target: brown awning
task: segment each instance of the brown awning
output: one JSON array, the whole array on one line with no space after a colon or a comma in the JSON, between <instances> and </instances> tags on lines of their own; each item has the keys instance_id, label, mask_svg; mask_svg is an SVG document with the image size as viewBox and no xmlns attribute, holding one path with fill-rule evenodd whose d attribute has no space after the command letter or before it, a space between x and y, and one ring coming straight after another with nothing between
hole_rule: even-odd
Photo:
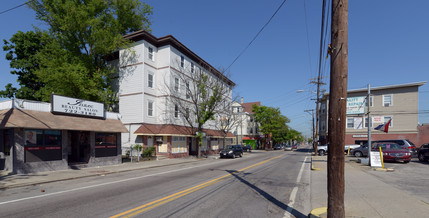
<instances>
[{"instance_id":1,"label":"brown awning","mask_svg":"<svg viewBox=\"0 0 429 218\"><path fill-rule=\"evenodd\" d=\"M170 136L174 135L181 136L194 136L195 132L193 131L191 127L182 126L170 124L149 124L143 123L134 133L134 134L139 135L147 135ZM217 130L203 129L207 136L216 137L223 137L223 135L221 131ZM232 133L228 132L226 137L231 138L235 137Z\"/></svg>"},{"instance_id":2,"label":"brown awning","mask_svg":"<svg viewBox=\"0 0 429 218\"><path fill-rule=\"evenodd\" d=\"M120 120L112 119L99 119L80 117L61 115L55 115L49 112L45 112L29 110L24 110L13 108L14 109L0 110L0 128L16 128L39 129L71 130L82 131L109 132L128 132Z\"/></svg>"}]
</instances>

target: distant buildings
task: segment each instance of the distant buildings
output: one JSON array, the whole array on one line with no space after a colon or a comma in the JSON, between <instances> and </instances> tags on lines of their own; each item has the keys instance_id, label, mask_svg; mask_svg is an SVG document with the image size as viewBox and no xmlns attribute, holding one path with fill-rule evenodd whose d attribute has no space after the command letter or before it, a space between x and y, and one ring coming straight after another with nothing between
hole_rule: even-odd
<instances>
[{"instance_id":1,"label":"distant buildings","mask_svg":"<svg viewBox=\"0 0 429 218\"><path fill-rule=\"evenodd\" d=\"M353 109L349 108L346 119L346 133L345 144L359 144L367 141L368 133L368 125L372 126L371 136L372 140L393 139L409 139L418 146L423 143L422 139L423 135L421 134L418 125L418 118L419 114L418 105L418 88L427 83L425 82L412 83L374 87L370 87L371 96L369 102L369 109L371 117L369 122L366 113L368 111L367 104ZM321 98L319 136L319 140L321 144L326 143L329 130L328 125L329 93L327 93ZM351 101L358 102L366 99L368 91L365 87L364 89L349 90L347 94L349 105L352 105ZM388 133L382 132L373 128L390 120L392 120L390 124Z\"/></svg>"},{"instance_id":2,"label":"distant buildings","mask_svg":"<svg viewBox=\"0 0 429 218\"><path fill-rule=\"evenodd\" d=\"M243 144L247 141L254 141L255 145L259 145L260 141L264 134L260 133L258 124L255 122L254 117L252 110L253 105L261 106L261 102L251 102L245 103L242 97L241 103L233 102L232 107L233 113L238 114L238 122L233 126L232 130L235 136L235 144ZM247 144L252 144L251 142Z\"/></svg>"}]
</instances>

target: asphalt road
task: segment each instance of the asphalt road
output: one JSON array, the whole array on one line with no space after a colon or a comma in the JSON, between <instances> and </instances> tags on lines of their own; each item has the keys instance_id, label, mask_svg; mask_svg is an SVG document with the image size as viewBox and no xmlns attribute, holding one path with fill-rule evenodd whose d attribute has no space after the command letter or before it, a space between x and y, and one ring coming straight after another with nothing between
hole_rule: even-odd
<instances>
[{"instance_id":1,"label":"asphalt road","mask_svg":"<svg viewBox=\"0 0 429 218\"><path fill-rule=\"evenodd\" d=\"M78 179L35 186L5 190L0 192L0 217L153 217L302 217L306 217L311 209L309 192L310 174L310 155L306 149L300 149L294 152L286 151L255 152L236 159L215 159L208 161L153 168L103 176Z\"/></svg>"}]
</instances>

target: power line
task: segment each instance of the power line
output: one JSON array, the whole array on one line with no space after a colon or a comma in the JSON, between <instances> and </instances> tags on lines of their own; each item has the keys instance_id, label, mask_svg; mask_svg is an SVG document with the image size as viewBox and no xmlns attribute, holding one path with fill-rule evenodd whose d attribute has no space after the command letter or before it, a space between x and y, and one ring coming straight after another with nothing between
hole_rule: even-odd
<instances>
[{"instance_id":1,"label":"power line","mask_svg":"<svg viewBox=\"0 0 429 218\"><path fill-rule=\"evenodd\" d=\"M228 70L241 56L247 49L256 39L259 35L271 21L284 4L287 1L285 0L284 0L271 17L268 21L259 31L255 36L250 42L242 51L234 60L226 69L225 71L229 71Z\"/></svg>"},{"instance_id":2,"label":"power line","mask_svg":"<svg viewBox=\"0 0 429 218\"><path fill-rule=\"evenodd\" d=\"M9 9L5 10L1 12L0 11L0 16L2 14L18 8L28 4L29 3L33 1L34 1L36 0L31 0L29 1L24 3Z\"/></svg>"},{"instance_id":3,"label":"power line","mask_svg":"<svg viewBox=\"0 0 429 218\"><path fill-rule=\"evenodd\" d=\"M306 5L306 0L303 1L304 5L304 13L306 30L307 42L308 51L309 61L310 72L312 72L311 57L310 45L309 41L308 26L307 18Z\"/></svg>"}]
</instances>

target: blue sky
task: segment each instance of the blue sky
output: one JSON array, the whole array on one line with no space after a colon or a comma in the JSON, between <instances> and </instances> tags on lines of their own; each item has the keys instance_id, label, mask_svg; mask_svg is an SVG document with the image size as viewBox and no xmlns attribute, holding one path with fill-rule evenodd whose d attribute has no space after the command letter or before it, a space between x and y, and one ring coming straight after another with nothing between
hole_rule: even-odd
<instances>
[{"instance_id":1,"label":"blue sky","mask_svg":"<svg viewBox=\"0 0 429 218\"><path fill-rule=\"evenodd\" d=\"M260 35L239 59L230 68L231 78L237 85L235 93L244 98L245 102L261 101L263 105L277 107L291 120L289 126L311 136L311 116L303 110L315 108L315 102L309 99L316 97L312 92L317 88L309 81L317 76L319 52L322 0L288 0ZM422 81L429 81L429 31L428 27L429 15L429 1L425 0L402 1L398 0L384 1L360 0L356 1L349 0L349 50L348 89L366 88L368 83L373 87ZM152 32L155 36L160 37L171 34L201 57L215 67L227 68L274 13L283 0L226 0L208 1L186 0L149 0L145 2L154 7L154 13L151 18L152 22ZM0 15L1 40L8 39L19 30L24 31L32 30L32 25L44 28L34 17L34 13L26 7L21 7ZM419 123L429 123L429 83L419 88L419 111L427 110L419 116ZM0 50L0 90L8 83L16 84L16 76L10 74L9 62L5 60L5 52ZM0 12L21 4L24 0L2 2ZM329 84L329 71L326 66L322 72L323 81ZM323 59L323 66L329 65L328 60ZM330 90L328 85L321 88ZM297 94L297 90L307 90Z\"/></svg>"}]
</instances>

